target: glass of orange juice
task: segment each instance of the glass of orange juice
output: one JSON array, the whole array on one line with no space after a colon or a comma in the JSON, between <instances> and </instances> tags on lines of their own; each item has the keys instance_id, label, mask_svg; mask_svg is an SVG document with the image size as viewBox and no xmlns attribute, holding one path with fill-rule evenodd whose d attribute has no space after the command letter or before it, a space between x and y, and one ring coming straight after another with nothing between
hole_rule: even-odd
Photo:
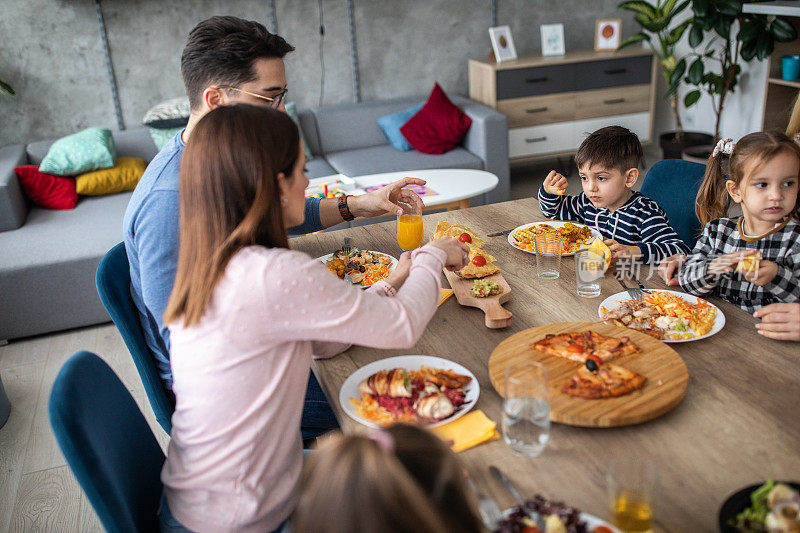
<instances>
[{"instance_id":1,"label":"glass of orange juice","mask_svg":"<svg viewBox=\"0 0 800 533\"><path fill-rule=\"evenodd\" d=\"M635 460L614 460L608 465L607 476L611 522L626 533L650 533L653 529L653 506L655 493L659 479L659 474L654 464L646 459Z\"/></svg>"},{"instance_id":2,"label":"glass of orange juice","mask_svg":"<svg viewBox=\"0 0 800 533\"><path fill-rule=\"evenodd\" d=\"M402 250L408 251L417 248L422 244L423 236L423 224L420 211L416 206L400 202L398 205L403 208L403 214L397 216L397 241Z\"/></svg>"}]
</instances>

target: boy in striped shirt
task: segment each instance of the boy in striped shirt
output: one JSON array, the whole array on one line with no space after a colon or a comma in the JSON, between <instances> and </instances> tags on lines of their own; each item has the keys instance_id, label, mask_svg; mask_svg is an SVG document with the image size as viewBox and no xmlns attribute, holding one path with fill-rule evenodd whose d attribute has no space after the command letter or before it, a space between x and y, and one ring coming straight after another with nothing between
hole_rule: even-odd
<instances>
[{"instance_id":1,"label":"boy in striped shirt","mask_svg":"<svg viewBox=\"0 0 800 533\"><path fill-rule=\"evenodd\" d=\"M656 202L631 189L637 181L639 174L638 168L643 156L642 148L637 136L627 129L619 126L609 126L596 131L587 137L580 146L575 158L581 180L583 191L579 196L566 195L567 179L555 171L549 173L538 193L541 211L547 218L576 221L594 227L602 234L615 259L637 260L646 263L654 264L671 255L689 252L688 248L669 224L665 213Z\"/></svg>"}]
</instances>

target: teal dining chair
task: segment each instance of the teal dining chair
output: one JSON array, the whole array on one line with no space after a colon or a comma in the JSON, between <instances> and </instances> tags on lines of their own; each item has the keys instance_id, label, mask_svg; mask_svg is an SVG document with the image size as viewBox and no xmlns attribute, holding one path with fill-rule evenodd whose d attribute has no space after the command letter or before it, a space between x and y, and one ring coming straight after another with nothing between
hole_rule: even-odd
<instances>
[{"instance_id":1,"label":"teal dining chair","mask_svg":"<svg viewBox=\"0 0 800 533\"><path fill-rule=\"evenodd\" d=\"M702 228L694 210L696 197L705 172L705 165L699 163L677 159L665 159L654 164L647 173L642 184L641 193L645 196L657 202L666 213L670 224L679 236L689 248L693 248L701 232Z\"/></svg>"},{"instance_id":2,"label":"teal dining chair","mask_svg":"<svg viewBox=\"0 0 800 533\"><path fill-rule=\"evenodd\" d=\"M169 434L171 430L171 419L175 406L174 394L166 388L158 373L154 358L147 345L140 324L138 312L130 293L131 284L129 266L124 243L119 243L106 253L99 264L96 274L96 285L101 301L115 324L132 356L150 404L161 427Z\"/></svg>"},{"instance_id":3,"label":"teal dining chair","mask_svg":"<svg viewBox=\"0 0 800 533\"><path fill-rule=\"evenodd\" d=\"M165 457L149 426L128 390L108 365L95 354L80 350L64 364L55 380L50 396L48 406L50 422L60 449L106 531L124 533L146 531L159 531L158 508L163 487L160 476Z\"/></svg>"}]
</instances>

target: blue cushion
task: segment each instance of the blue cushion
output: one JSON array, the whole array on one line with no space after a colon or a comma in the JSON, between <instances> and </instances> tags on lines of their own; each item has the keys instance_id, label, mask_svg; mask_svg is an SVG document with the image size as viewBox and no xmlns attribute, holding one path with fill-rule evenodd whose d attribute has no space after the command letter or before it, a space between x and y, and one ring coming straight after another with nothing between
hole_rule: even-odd
<instances>
[{"instance_id":1,"label":"blue cushion","mask_svg":"<svg viewBox=\"0 0 800 533\"><path fill-rule=\"evenodd\" d=\"M676 159L666 159L654 164L647 173L641 188L641 193L657 202L666 213L670 224L687 246L692 250L702 230L700 223L695 213L695 202L699 187L705 172L705 165L693 162Z\"/></svg>"},{"instance_id":2,"label":"blue cushion","mask_svg":"<svg viewBox=\"0 0 800 533\"><path fill-rule=\"evenodd\" d=\"M390 145L396 149L402 151L411 151L412 147L401 133L400 128L415 114L423 107L424 103L422 103L413 107L388 115L381 117L377 120L378 124L386 137Z\"/></svg>"}]
</instances>

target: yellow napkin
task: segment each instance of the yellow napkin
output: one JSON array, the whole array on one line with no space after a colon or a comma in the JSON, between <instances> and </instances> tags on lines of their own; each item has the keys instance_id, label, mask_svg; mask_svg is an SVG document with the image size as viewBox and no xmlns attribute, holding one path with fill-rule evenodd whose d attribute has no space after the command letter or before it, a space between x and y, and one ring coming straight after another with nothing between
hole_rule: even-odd
<instances>
[{"instance_id":1,"label":"yellow napkin","mask_svg":"<svg viewBox=\"0 0 800 533\"><path fill-rule=\"evenodd\" d=\"M438 305L440 306L452 296L454 291L451 289L443 289L445 288L441 289L441 294L440 301Z\"/></svg>"},{"instance_id":2,"label":"yellow napkin","mask_svg":"<svg viewBox=\"0 0 800 533\"><path fill-rule=\"evenodd\" d=\"M499 434L496 428L496 423L491 420L480 410L473 410L460 418L442 426L436 427L431 429L438 437L447 442L452 442L451 449L455 452L459 452L470 448L482 443L499 438Z\"/></svg>"}]
</instances>

